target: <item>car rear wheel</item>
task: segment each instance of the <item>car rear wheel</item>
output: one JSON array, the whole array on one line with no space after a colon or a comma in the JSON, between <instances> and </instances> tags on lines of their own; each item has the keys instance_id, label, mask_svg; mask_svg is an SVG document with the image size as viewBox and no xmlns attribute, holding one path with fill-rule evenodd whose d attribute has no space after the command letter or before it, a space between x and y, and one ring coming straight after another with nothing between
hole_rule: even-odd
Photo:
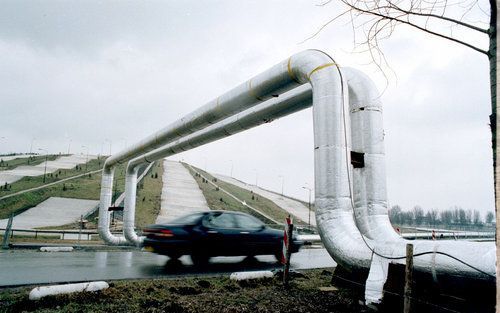
<instances>
[{"instance_id":1,"label":"car rear wheel","mask_svg":"<svg viewBox=\"0 0 500 313\"><path fill-rule=\"evenodd\" d=\"M207 265L209 261L210 257L206 254L201 252L195 252L190 256L194 265L198 267L203 267Z\"/></svg>"},{"instance_id":2,"label":"car rear wheel","mask_svg":"<svg viewBox=\"0 0 500 313\"><path fill-rule=\"evenodd\" d=\"M170 259L175 260L179 259L181 255L177 254L167 254L167 255Z\"/></svg>"}]
</instances>

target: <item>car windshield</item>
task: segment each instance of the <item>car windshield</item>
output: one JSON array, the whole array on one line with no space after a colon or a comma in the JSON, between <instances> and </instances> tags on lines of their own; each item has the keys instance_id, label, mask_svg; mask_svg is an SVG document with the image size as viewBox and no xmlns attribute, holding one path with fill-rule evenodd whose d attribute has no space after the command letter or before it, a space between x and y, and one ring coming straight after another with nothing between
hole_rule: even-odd
<instances>
[{"instance_id":1,"label":"car windshield","mask_svg":"<svg viewBox=\"0 0 500 313\"><path fill-rule=\"evenodd\" d=\"M200 218L205 214L202 213L194 213L196 214L185 215L187 216L180 217L168 223L171 224L179 224L192 225L197 223Z\"/></svg>"}]
</instances>

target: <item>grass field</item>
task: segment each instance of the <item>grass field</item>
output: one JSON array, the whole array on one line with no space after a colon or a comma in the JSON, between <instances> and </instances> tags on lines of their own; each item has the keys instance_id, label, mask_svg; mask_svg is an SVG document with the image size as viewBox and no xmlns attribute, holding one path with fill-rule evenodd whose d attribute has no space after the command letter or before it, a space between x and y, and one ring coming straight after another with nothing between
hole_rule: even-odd
<instances>
[{"instance_id":1,"label":"grass field","mask_svg":"<svg viewBox=\"0 0 500 313\"><path fill-rule=\"evenodd\" d=\"M28 166L26 165L32 166L40 164L44 162L45 160L45 156L35 156L31 157L28 157L18 158L8 161L3 161L2 163L2 157L0 157L0 171L13 169L19 166ZM61 156L63 155L48 155L47 157L47 161L52 161Z\"/></svg>"},{"instance_id":2,"label":"grass field","mask_svg":"<svg viewBox=\"0 0 500 313\"><path fill-rule=\"evenodd\" d=\"M149 172L138 185L138 188L136 202L136 214L135 221L136 227L141 228L147 225L154 223L160 211L161 200L163 165L163 160L158 160L152 167Z\"/></svg>"},{"instance_id":3,"label":"grass field","mask_svg":"<svg viewBox=\"0 0 500 313\"><path fill-rule=\"evenodd\" d=\"M284 221L288 214L287 212L268 199L244 189L220 180L216 180L213 176L206 172L193 167L197 171L219 186L233 195L277 221ZM196 180L206 199L209 206L213 210L222 210L239 211L251 214L267 223L272 223L260 215L257 214L246 206L230 197L221 191L216 189L214 186L208 183L204 183L202 177L196 177L195 173L189 167L185 165ZM303 224L299 219L294 218L296 223Z\"/></svg>"}]
</instances>

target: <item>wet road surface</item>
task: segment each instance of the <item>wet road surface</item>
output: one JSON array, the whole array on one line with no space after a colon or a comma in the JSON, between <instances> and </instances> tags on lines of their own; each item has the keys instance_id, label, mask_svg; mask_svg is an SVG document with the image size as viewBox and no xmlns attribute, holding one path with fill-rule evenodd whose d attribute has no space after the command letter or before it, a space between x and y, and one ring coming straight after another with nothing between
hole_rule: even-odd
<instances>
[{"instance_id":1,"label":"wet road surface","mask_svg":"<svg viewBox=\"0 0 500 313\"><path fill-rule=\"evenodd\" d=\"M0 253L0 287L6 287L23 285L87 281L96 280L131 279L169 277L206 274L210 275L228 273L236 271L273 269L281 267L272 256L258 256L253 259L241 257L220 257L212 258L210 264L203 270L193 266L188 256L183 256L178 263L169 261L168 257L158 255L143 251L85 251L63 252L42 252L30 250L10 250ZM291 269L302 269L334 267L335 263L324 249L304 249L292 256Z\"/></svg>"}]
</instances>

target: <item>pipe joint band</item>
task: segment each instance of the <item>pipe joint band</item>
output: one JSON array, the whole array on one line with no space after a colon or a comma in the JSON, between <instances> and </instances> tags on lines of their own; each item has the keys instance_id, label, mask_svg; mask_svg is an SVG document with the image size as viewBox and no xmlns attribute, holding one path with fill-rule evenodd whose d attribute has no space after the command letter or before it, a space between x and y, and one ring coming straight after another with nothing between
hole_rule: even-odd
<instances>
[{"instance_id":1,"label":"pipe joint band","mask_svg":"<svg viewBox=\"0 0 500 313\"><path fill-rule=\"evenodd\" d=\"M320 71L325 68L332 66L336 66L338 65L334 62L330 63L324 64L315 68L307 75L309 81L313 73Z\"/></svg>"},{"instance_id":2,"label":"pipe joint band","mask_svg":"<svg viewBox=\"0 0 500 313\"><path fill-rule=\"evenodd\" d=\"M249 92L253 97L260 101L263 101L266 100L258 96L252 88L252 80L249 80L248 86Z\"/></svg>"},{"instance_id":3,"label":"pipe joint band","mask_svg":"<svg viewBox=\"0 0 500 313\"><path fill-rule=\"evenodd\" d=\"M287 65L287 71L290 78L295 82L299 84L301 84L299 80L297 78L293 72L291 65L291 56L288 60Z\"/></svg>"}]
</instances>

